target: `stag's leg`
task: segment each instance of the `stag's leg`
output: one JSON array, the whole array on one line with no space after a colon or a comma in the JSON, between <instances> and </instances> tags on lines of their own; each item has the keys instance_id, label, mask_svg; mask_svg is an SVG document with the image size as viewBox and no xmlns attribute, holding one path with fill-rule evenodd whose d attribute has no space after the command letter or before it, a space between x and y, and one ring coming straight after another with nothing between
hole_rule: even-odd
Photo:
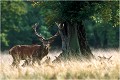
<instances>
[{"instance_id":1,"label":"stag's leg","mask_svg":"<svg viewBox=\"0 0 120 80\"><path fill-rule=\"evenodd\" d=\"M14 66L16 65L16 59L14 55L12 55L13 61L11 65Z\"/></svg>"},{"instance_id":2,"label":"stag's leg","mask_svg":"<svg viewBox=\"0 0 120 80\"><path fill-rule=\"evenodd\" d=\"M19 60L14 60L12 64L12 66L14 66L18 67L20 62Z\"/></svg>"},{"instance_id":3,"label":"stag's leg","mask_svg":"<svg viewBox=\"0 0 120 80\"><path fill-rule=\"evenodd\" d=\"M31 54L28 58L28 65L32 65L32 61L33 61L32 55Z\"/></svg>"},{"instance_id":4,"label":"stag's leg","mask_svg":"<svg viewBox=\"0 0 120 80\"><path fill-rule=\"evenodd\" d=\"M14 54L13 56L12 54L13 60L12 66L14 67L14 66L18 67L20 62L19 56L16 54Z\"/></svg>"},{"instance_id":5,"label":"stag's leg","mask_svg":"<svg viewBox=\"0 0 120 80\"><path fill-rule=\"evenodd\" d=\"M41 66L41 60L40 59L36 59L36 60L39 66L40 64Z\"/></svg>"},{"instance_id":6,"label":"stag's leg","mask_svg":"<svg viewBox=\"0 0 120 80\"><path fill-rule=\"evenodd\" d=\"M16 65L16 61L14 60L13 59L12 66L15 66Z\"/></svg>"},{"instance_id":7,"label":"stag's leg","mask_svg":"<svg viewBox=\"0 0 120 80\"><path fill-rule=\"evenodd\" d=\"M20 59L18 59L16 65L16 67L19 67L20 61Z\"/></svg>"},{"instance_id":8,"label":"stag's leg","mask_svg":"<svg viewBox=\"0 0 120 80\"><path fill-rule=\"evenodd\" d=\"M22 66L30 65L30 64L32 61L32 57L30 56L26 58L25 61Z\"/></svg>"},{"instance_id":9,"label":"stag's leg","mask_svg":"<svg viewBox=\"0 0 120 80\"><path fill-rule=\"evenodd\" d=\"M32 56L30 56L27 61L29 63L26 65L30 65L31 67L33 59Z\"/></svg>"},{"instance_id":10,"label":"stag's leg","mask_svg":"<svg viewBox=\"0 0 120 80\"><path fill-rule=\"evenodd\" d=\"M16 67L18 67L20 63L20 57L17 53L15 59L16 57Z\"/></svg>"},{"instance_id":11,"label":"stag's leg","mask_svg":"<svg viewBox=\"0 0 120 80\"><path fill-rule=\"evenodd\" d=\"M35 62L39 64L40 66L40 62L39 59L38 59L35 57L34 56L32 63L33 66L35 63Z\"/></svg>"},{"instance_id":12,"label":"stag's leg","mask_svg":"<svg viewBox=\"0 0 120 80\"><path fill-rule=\"evenodd\" d=\"M25 61L22 66L24 67L28 65L29 65L29 60L25 60Z\"/></svg>"},{"instance_id":13,"label":"stag's leg","mask_svg":"<svg viewBox=\"0 0 120 80\"><path fill-rule=\"evenodd\" d=\"M32 60L32 63L33 67L36 61L36 58L34 56Z\"/></svg>"},{"instance_id":14,"label":"stag's leg","mask_svg":"<svg viewBox=\"0 0 120 80\"><path fill-rule=\"evenodd\" d=\"M16 64L16 60L14 55L12 55L13 59L12 66L15 66Z\"/></svg>"},{"instance_id":15,"label":"stag's leg","mask_svg":"<svg viewBox=\"0 0 120 80\"><path fill-rule=\"evenodd\" d=\"M22 65L22 67L25 67L27 64L28 63L26 59L25 61Z\"/></svg>"}]
</instances>

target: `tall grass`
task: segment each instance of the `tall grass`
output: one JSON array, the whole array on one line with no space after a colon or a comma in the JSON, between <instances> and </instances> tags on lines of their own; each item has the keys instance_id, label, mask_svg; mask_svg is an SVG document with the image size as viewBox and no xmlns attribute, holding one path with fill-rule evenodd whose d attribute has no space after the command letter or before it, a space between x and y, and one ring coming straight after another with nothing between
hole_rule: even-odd
<instances>
[{"instance_id":1,"label":"tall grass","mask_svg":"<svg viewBox=\"0 0 120 80\"><path fill-rule=\"evenodd\" d=\"M36 64L33 66L20 67L22 66L18 67L20 68L11 67L12 59L11 55L7 54L0 54L1 65L0 68L0 76L1 80L6 80L21 79L19 80L26 79L42 79L40 80L53 79L63 80L68 79L87 79L85 80L92 79L103 79L110 80L108 79L115 80L119 80L120 78L120 71L119 73L120 65L120 55L118 50L109 50L105 51L101 50L94 50L93 53L96 57L97 58L90 61L81 61L81 60L74 58L76 57L69 59L71 60L63 60L59 63L53 63L47 64L45 63L41 65ZM101 59L97 56L104 56L108 58L108 57L112 56L110 60L105 59ZM54 54L58 53L60 52L54 52ZM23 60L21 63L22 64ZM51 54L53 54L52 52Z\"/></svg>"}]
</instances>

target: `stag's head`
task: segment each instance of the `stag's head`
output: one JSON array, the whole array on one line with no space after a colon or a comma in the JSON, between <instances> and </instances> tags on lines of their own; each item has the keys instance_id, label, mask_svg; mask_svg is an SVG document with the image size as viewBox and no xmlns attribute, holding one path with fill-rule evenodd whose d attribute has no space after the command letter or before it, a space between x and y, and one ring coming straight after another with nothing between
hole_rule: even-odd
<instances>
[{"instance_id":1,"label":"stag's head","mask_svg":"<svg viewBox=\"0 0 120 80\"><path fill-rule=\"evenodd\" d=\"M36 30L39 24L37 22L35 25L34 24L32 28L34 29L35 33L39 39L41 41L44 48L49 49L50 45L50 42L51 44L54 40L59 34L58 30L57 33L53 36L47 39L46 39L40 34L38 34Z\"/></svg>"}]
</instances>

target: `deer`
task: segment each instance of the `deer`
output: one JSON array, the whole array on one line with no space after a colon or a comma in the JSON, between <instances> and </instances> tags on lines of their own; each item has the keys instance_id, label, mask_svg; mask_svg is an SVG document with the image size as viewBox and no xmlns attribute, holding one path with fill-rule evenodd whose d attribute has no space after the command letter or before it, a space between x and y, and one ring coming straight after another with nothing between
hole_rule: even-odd
<instances>
[{"instance_id":1,"label":"deer","mask_svg":"<svg viewBox=\"0 0 120 80\"><path fill-rule=\"evenodd\" d=\"M33 30L34 30L35 34L42 43L42 45L36 45L38 44L34 45L17 45L13 47L9 50L9 54L12 55L13 60L12 65L13 66L14 66L18 67L20 63L20 60L25 60L25 61L22 66L29 65L31 61L33 65L34 64L36 60L37 61L39 65L40 63L40 59L41 61L43 57L44 57L49 53L50 45L59 34L58 30L57 33L53 36L47 39L46 39L40 34L38 34L36 30L39 24L37 22L36 24L32 26Z\"/></svg>"},{"instance_id":2,"label":"deer","mask_svg":"<svg viewBox=\"0 0 120 80\"><path fill-rule=\"evenodd\" d=\"M24 62L22 66L29 65L29 64L32 60L34 55L38 55L40 53L41 49L41 45L15 45L17 46L13 46L9 51L10 56L11 55L13 59L12 66L14 66L18 67L20 62L20 60L25 60L25 64Z\"/></svg>"},{"instance_id":3,"label":"deer","mask_svg":"<svg viewBox=\"0 0 120 80\"><path fill-rule=\"evenodd\" d=\"M50 45L55 39L59 35L59 31L57 31L57 33L53 36L47 39L44 38L42 35L37 33L37 30L36 30L38 26L38 23L37 23L33 26L33 30L34 30L35 34L42 43L42 45L41 46L43 47L41 48L42 50L41 50L41 54L40 55L38 55L38 57L37 57L39 60L41 60L41 54L42 54L42 58L45 57L49 53ZM35 59L35 58L34 58ZM35 61L35 60L34 61Z\"/></svg>"}]
</instances>

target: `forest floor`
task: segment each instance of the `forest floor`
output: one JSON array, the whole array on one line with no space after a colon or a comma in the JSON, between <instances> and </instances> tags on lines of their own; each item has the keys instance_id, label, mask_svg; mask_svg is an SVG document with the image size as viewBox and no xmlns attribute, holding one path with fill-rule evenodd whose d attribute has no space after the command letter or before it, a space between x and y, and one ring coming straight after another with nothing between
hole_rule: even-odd
<instances>
[{"instance_id":1,"label":"forest floor","mask_svg":"<svg viewBox=\"0 0 120 80\"><path fill-rule=\"evenodd\" d=\"M29 79L28 80L36 79L40 80L53 79L57 80L74 79L82 79L87 80L91 79L100 80L120 80L120 55L118 50L114 50L110 49L105 51L106 50L102 50L98 49L100 50L94 50L92 51L96 58L97 59L93 59L90 61L82 61L76 58L72 58L69 60L62 60L61 62L57 63L53 63L47 64L45 63L41 65L38 65L37 63L33 66L28 66L24 67L20 66L19 68L11 67L12 59L11 55L7 54L0 54L0 59L1 63L0 68L0 80L14 80L18 79L23 80ZM59 51L54 51L56 52L51 52L51 54L57 54L61 52ZM112 58L108 59L106 59L110 57ZM24 61L21 61L21 65L22 63ZM2 53L6 53L8 52L4 52ZM100 58L101 56L103 58ZM100 57L98 57L99 55Z\"/></svg>"}]
</instances>

